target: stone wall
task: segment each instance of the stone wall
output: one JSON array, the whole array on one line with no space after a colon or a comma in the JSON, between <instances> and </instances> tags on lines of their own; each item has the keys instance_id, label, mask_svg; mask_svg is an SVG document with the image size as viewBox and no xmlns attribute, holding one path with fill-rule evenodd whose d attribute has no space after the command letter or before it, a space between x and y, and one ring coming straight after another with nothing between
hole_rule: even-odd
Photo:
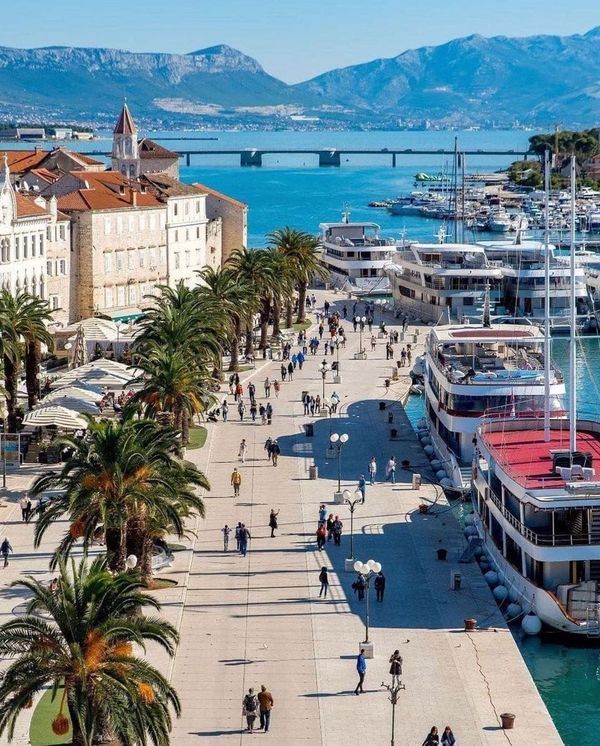
<instances>
[{"instance_id":1,"label":"stone wall","mask_svg":"<svg viewBox=\"0 0 600 746\"><path fill-rule=\"evenodd\" d=\"M247 206L218 193L209 190L206 200L206 213L209 220L222 218L222 263L226 262L228 258L234 250L243 246L247 246ZM200 190L204 190L203 185L197 185Z\"/></svg>"}]
</instances>

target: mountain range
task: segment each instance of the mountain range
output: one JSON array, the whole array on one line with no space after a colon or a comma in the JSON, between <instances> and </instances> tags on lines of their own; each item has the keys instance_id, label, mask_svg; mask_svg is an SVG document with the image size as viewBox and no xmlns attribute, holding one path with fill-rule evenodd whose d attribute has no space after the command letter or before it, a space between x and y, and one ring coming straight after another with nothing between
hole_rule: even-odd
<instances>
[{"instance_id":1,"label":"mountain range","mask_svg":"<svg viewBox=\"0 0 600 746\"><path fill-rule=\"evenodd\" d=\"M48 47L32 49L0 48L0 121L32 121L86 123L102 126L111 122L125 96L139 121L148 126L189 126L238 124L252 126L286 126L292 122L315 126L358 127L409 126L428 121L437 126L509 126L516 121L545 127L559 120L563 126L595 126L600 124L600 26L585 34L560 37L547 35L519 38L470 36L439 45L405 51L397 56L332 70L305 82L289 85L268 74L256 60L224 44L184 54L140 53L101 48Z\"/></svg>"}]
</instances>

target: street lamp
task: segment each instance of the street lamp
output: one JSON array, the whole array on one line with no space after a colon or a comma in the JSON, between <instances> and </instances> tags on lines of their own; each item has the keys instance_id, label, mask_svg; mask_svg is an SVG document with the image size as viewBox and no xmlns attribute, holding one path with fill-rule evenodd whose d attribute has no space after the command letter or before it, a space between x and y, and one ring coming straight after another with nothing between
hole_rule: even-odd
<instances>
[{"instance_id":1,"label":"street lamp","mask_svg":"<svg viewBox=\"0 0 600 746\"><path fill-rule=\"evenodd\" d=\"M324 359L319 366L319 370L322 376L322 402L325 398L325 386L326 374L331 369L329 365Z\"/></svg>"},{"instance_id":2,"label":"street lamp","mask_svg":"<svg viewBox=\"0 0 600 746\"><path fill-rule=\"evenodd\" d=\"M360 645L363 646L371 644L369 640L369 589L371 579L377 575L381 570L381 564L373 560L369 560L364 564L360 561L357 560L354 564L354 570L364 578L366 589L366 602L365 625L365 639Z\"/></svg>"},{"instance_id":3,"label":"street lamp","mask_svg":"<svg viewBox=\"0 0 600 746\"><path fill-rule=\"evenodd\" d=\"M335 374L333 378L334 384L341 384L340 367L339 353L340 347L340 339L338 334L335 341L336 353L336 367Z\"/></svg>"},{"instance_id":4,"label":"street lamp","mask_svg":"<svg viewBox=\"0 0 600 746\"><path fill-rule=\"evenodd\" d=\"M392 711L391 746L395 746L395 710L398 700L398 695L401 690L405 690L405 685L400 682L394 685L390 684L386 684L382 682L382 686L389 692L389 699L392 705Z\"/></svg>"},{"instance_id":5,"label":"street lamp","mask_svg":"<svg viewBox=\"0 0 600 746\"><path fill-rule=\"evenodd\" d=\"M353 518L356 507L364 503L364 495L358 490L354 493L354 497L352 500L352 496L349 490L344 490L343 495L343 502L349 506L351 519L350 534L350 549L348 558L345 561L345 571L350 573L354 568L353 537Z\"/></svg>"},{"instance_id":6,"label":"street lamp","mask_svg":"<svg viewBox=\"0 0 600 746\"><path fill-rule=\"evenodd\" d=\"M362 343L363 332L365 324L367 320L365 316L360 317L358 315L355 320L359 325L359 355L363 355L365 351L364 351Z\"/></svg>"},{"instance_id":7,"label":"street lamp","mask_svg":"<svg viewBox=\"0 0 600 746\"><path fill-rule=\"evenodd\" d=\"M349 437L346 433L341 434L335 433L330 434L330 442L332 449L337 449L338 472L337 493L336 491L335 499L340 502L344 499L341 493L341 455L344 444L348 441Z\"/></svg>"}]
</instances>

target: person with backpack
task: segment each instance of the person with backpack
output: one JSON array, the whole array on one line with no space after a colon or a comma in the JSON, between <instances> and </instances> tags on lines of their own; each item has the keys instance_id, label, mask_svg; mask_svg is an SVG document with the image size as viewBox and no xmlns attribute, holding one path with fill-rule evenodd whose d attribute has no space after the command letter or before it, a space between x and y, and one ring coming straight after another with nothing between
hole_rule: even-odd
<instances>
[{"instance_id":1,"label":"person with backpack","mask_svg":"<svg viewBox=\"0 0 600 746\"><path fill-rule=\"evenodd\" d=\"M240 552L241 542L242 523L238 522L237 526L236 526L234 534L236 541L236 548L238 552Z\"/></svg>"},{"instance_id":2,"label":"person with backpack","mask_svg":"<svg viewBox=\"0 0 600 746\"><path fill-rule=\"evenodd\" d=\"M327 534L325 522L320 523L316 532L317 542L317 548L321 551L325 545L326 541Z\"/></svg>"},{"instance_id":3,"label":"person with backpack","mask_svg":"<svg viewBox=\"0 0 600 746\"><path fill-rule=\"evenodd\" d=\"M244 697L242 705L243 705L243 714L246 718L247 724L247 729L249 733L253 732L255 719L256 721L258 706L258 700L254 692L253 688L249 688L248 694Z\"/></svg>"},{"instance_id":4,"label":"person with backpack","mask_svg":"<svg viewBox=\"0 0 600 746\"><path fill-rule=\"evenodd\" d=\"M281 450L279 445L277 439L273 439L271 446L271 457L273 466L277 467L278 463L278 457L280 454Z\"/></svg>"},{"instance_id":5,"label":"person with backpack","mask_svg":"<svg viewBox=\"0 0 600 746\"><path fill-rule=\"evenodd\" d=\"M0 546L0 554L4 559L4 567L7 567L9 563L8 558L9 553L13 552L13 549L7 537L5 538Z\"/></svg>"},{"instance_id":6,"label":"person with backpack","mask_svg":"<svg viewBox=\"0 0 600 746\"><path fill-rule=\"evenodd\" d=\"M328 573L326 567L322 567L319 576L319 580L321 584L319 595L319 597L323 596L325 598L327 597L328 587Z\"/></svg>"}]
</instances>

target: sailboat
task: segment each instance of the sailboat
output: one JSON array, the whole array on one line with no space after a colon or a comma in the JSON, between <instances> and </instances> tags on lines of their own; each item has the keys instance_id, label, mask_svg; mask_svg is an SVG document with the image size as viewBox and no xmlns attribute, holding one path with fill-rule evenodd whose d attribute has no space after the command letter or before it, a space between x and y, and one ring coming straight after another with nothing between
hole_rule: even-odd
<instances>
[{"instance_id":1,"label":"sailboat","mask_svg":"<svg viewBox=\"0 0 600 746\"><path fill-rule=\"evenodd\" d=\"M545 394L543 412L522 416L515 412L506 417L483 417L476 431L473 458L473 513L465 530L496 597L512 619L522 618L521 625L526 634L537 634L544 628L570 635L600 638L600 421L577 419L576 364L575 223L572 219L570 268L571 284L568 417L553 415L550 405L551 365L550 323L547 315L544 333ZM546 156L546 263L545 308L550 306L549 259L549 160ZM571 168L571 213L575 215L575 161L573 157Z\"/></svg>"}]
</instances>

